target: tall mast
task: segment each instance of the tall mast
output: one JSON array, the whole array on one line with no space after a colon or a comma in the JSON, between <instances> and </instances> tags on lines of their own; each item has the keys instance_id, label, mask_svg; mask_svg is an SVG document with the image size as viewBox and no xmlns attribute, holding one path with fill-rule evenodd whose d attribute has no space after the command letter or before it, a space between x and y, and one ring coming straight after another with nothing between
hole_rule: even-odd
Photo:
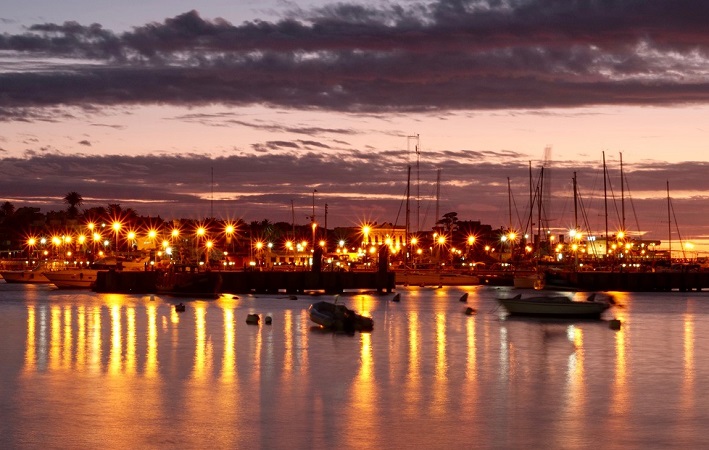
<instances>
[{"instance_id":1,"label":"tall mast","mask_svg":"<svg viewBox=\"0 0 709 450\"><path fill-rule=\"evenodd\" d=\"M537 250L538 258L541 258L541 241L542 219L542 202L541 198L543 190L544 178L544 167L542 166L540 175L540 179L539 184L537 188L537 193L538 199L537 203L538 213L538 217L537 226L538 224L537 233Z\"/></svg>"},{"instance_id":2,"label":"tall mast","mask_svg":"<svg viewBox=\"0 0 709 450\"><path fill-rule=\"evenodd\" d=\"M414 149L416 156L417 184L416 200L417 204L416 217L416 231L420 231L420 163L420 140L419 133L415 135L407 136L407 159L409 163L409 171L411 166L410 157L410 150L411 141L414 141ZM407 186L407 190L409 189Z\"/></svg>"},{"instance_id":3,"label":"tall mast","mask_svg":"<svg viewBox=\"0 0 709 450\"><path fill-rule=\"evenodd\" d=\"M439 209L440 189L440 183L441 171L440 167L437 171L436 194L436 208L435 212L436 216L436 221L439 220Z\"/></svg>"},{"instance_id":4,"label":"tall mast","mask_svg":"<svg viewBox=\"0 0 709 450\"><path fill-rule=\"evenodd\" d=\"M532 235L533 231L533 188L532 184L533 182L532 173L532 163L530 159L529 164L529 228L529 234ZM526 226L525 228L525 234L526 232Z\"/></svg>"},{"instance_id":5,"label":"tall mast","mask_svg":"<svg viewBox=\"0 0 709 450\"><path fill-rule=\"evenodd\" d=\"M406 200L406 205L405 244L406 248L405 255L405 261L406 265L408 266L409 256L409 252L411 249L409 246L410 224L410 188L411 168L410 164L407 169L407 177Z\"/></svg>"},{"instance_id":6,"label":"tall mast","mask_svg":"<svg viewBox=\"0 0 709 450\"><path fill-rule=\"evenodd\" d=\"M621 229L625 234L626 230L625 225L625 221L626 217L625 216L624 193L624 177L623 168L622 151L620 154L620 162L621 184L621 210L622 214L621 221Z\"/></svg>"},{"instance_id":7,"label":"tall mast","mask_svg":"<svg viewBox=\"0 0 709 450\"><path fill-rule=\"evenodd\" d=\"M578 226L577 203L577 182L576 173L574 170L573 175L573 187L574 209L574 234L573 239L576 240L579 232ZM576 271L578 264L578 248L574 252L574 271Z\"/></svg>"},{"instance_id":8,"label":"tall mast","mask_svg":"<svg viewBox=\"0 0 709 450\"><path fill-rule=\"evenodd\" d=\"M419 133L416 136L416 145L415 149L417 158L416 164L417 172L417 195L416 193L417 201L417 214L416 212L417 220L417 231L420 231L421 227L420 226L420 198L421 200L420 193L420 146ZM435 219L438 220L438 218Z\"/></svg>"},{"instance_id":9,"label":"tall mast","mask_svg":"<svg viewBox=\"0 0 709 450\"><path fill-rule=\"evenodd\" d=\"M603 158L603 163L604 185L604 205L605 227L605 238L606 252L607 254L608 246L608 214L607 191L607 172L606 168L605 151L602 152Z\"/></svg>"},{"instance_id":10,"label":"tall mast","mask_svg":"<svg viewBox=\"0 0 709 450\"><path fill-rule=\"evenodd\" d=\"M508 191L508 200L509 220L509 226L508 231L511 231L513 226L512 219L512 207L511 188L510 179L511 178L507 177Z\"/></svg>"},{"instance_id":11,"label":"tall mast","mask_svg":"<svg viewBox=\"0 0 709 450\"><path fill-rule=\"evenodd\" d=\"M670 198L669 181L666 182L667 190L667 206L668 228L668 239L669 253L669 257L670 265L672 260L672 256L671 251L672 253L671 236L672 232L671 231L671 211Z\"/></svg>"}]
</instances>

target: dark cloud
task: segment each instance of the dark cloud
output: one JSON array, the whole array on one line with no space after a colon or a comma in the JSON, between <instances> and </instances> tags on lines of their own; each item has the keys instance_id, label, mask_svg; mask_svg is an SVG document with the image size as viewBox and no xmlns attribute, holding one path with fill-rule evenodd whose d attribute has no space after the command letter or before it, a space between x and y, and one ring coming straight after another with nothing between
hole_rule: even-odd
<instances>
[{"instance_id":1,"label":"dark cloud","mask_svg":"<svg viewBox=\"0 0 709 450\"><path fill-rule=\"evenodd\" d=\"M80 143L79 144L83 146L88 146L90 147L92 145L90 141L86 140L82 140L78 142Z\"/></svg>"},{"instance_id":2,"label":"dark cloud","mask_svg":"<svg viewBox=\"0 0 709 450\"><path fill-rule=\"evenodd\" d=\"M217 217L291 221L291 199L297 210L296 220L304 223L312 205L312 190L317 189L316 203L320 212L327 202L330 226L346 226L363 219L404 223L399 214L406 194L407 164L400 151L374 155L365 152L343 151L335 155L292 149L286 151L212 158L201 156L85 156L39 153L23 158L4 158L0 160L0 191L17 206L40 206L44 211L66 208L62 198L67 191L82 193L87 208L115 203L134 208L141 214L173 218L204 218L214 212ZM528 218L529 162L517 162L505 151L481 161L478 153L470 151L425 152L420 165L412 164L411 211L419 211L422 227L431 228L436 213L457 212L461 220L481 220L494 226L507 225L509 218L508 176L510 181L515 224ZM679 194L673 204L679 224L705 223L696 215L705 213L695 203L709 199L709 192L697 191L706 176L709 163L691 162L673 164L641 161L626 167L625 200L629 227L634 230L651 231L654 238L663 239L667 228L666 179L678 180L670 187ZM573 225L572 175L577 172L578 192L584 208L585 226L597 231L602 230L604 209L602 168L600 158L597 164L558 160L545 169L545 179L553 193L548 213L553 227L561 229ZM614 230L620 222L620 176L617 162L609 160L609 221ZM539 178L539 164L534 162L532 184ZM687 190L693 190L693 199L684 197Z\"/></svg>"},{"instance_id":3,"label":"dark cloud","mask_svg":"<svg viewBox=\"0 0 709 450\"><path fill-rule=\"evenodd\" d=\"M340 3L316 10L301 12L278 22L250 21L236 26L222 19L204 19L195 11L116 34L98 24L82 25L75 22L32 25L25 34L0 36L0 47L7 57L61 57L67 62L52 70L27 68L0 74L0 94L4 105L0 115L5 120L35 120L31 115L11 114L18 109L67 105L155 104L200 105L215 103L238 105L255 104L343 111L419 111L450 109L571 107L586 105L659 105L708 102L709 82L706 71L709 39L704 18L709 17L709 4L700 0L595 0L585 1L545 0L440 0L429 3L375 7Z\"/></svg>"}]
</instances>

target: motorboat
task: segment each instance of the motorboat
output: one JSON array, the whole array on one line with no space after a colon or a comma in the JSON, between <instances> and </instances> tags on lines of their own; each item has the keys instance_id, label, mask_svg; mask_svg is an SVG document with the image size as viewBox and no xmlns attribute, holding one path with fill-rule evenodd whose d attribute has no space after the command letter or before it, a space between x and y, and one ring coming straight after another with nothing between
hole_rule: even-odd
<instances>
[{"instance_id":1,"label":"motorboat","mask_svg":"<svg viewBox=\"0 0 709 450\"><path fill-rule=\"evenodd\" d=\"M103 258L85 266L76 266L68 267L58 270L50 270L43 273L46 278L59 289L91 289L95 285L99 272L104 272L110 270L137 271L146 269L149 257L145 257L132 260L112 257Z\"/></svg>"},{"instance_id":2,"label":"motorboat","mask_svg":"<svg viewBox=\"0 0 709 450\"><path fill-rule=\"evenodd\" d=\"M33 267L28 269L6 270L0 271L0 274L4 280L8 283L41 284L47 284L51 282L43 273L52 267L53 262L43 262Z\"/></svg>"},{"instance_id":3,"label":"motorboat","mask_svg":"<svg viewBox=\"0 0 709 450\"><path fill-rule=\"evenodd\" d=\"M53 284L60 289L89 289L93 287L96 281L98 274L101 270L87 267L70 268L54 271L43 272L43 276L47 278L49 282Z\"/></svg>"},{"instance_id":4,"label":"motorboat","mask_svg":"<svg viewBox=\"0 0 709 450\"><path fill-rule=\"evenodd\" d=\"M309 316L312 321L324 328L351 333L355 331L371 331L373 328L373 319L369 317L363 316L348 308L344 305L325 301L320 301L310 305L308 311Z\"/></svg>"},{"instance_id":5,"label":"motorboat","mask_svg":"<svg viewBox=\"0 0 709 450\"><path fill-rule=\"evenodd\" d=\"M523 298L521 294L515 296L510 298L497 298L498 303L503 306L510 315L523 316L549 317L568 318L581 318L598 319L611 305L610 299L605 299L601 298L595 293L593 293L583 300L577 300L565 295L540 295Z\"/></svg>"},{"instance_id":6,"label":"motorboat","mask_svg":"<svg viewBox=\"0 0 709 450\"><path fill-rule=\"evenodd\" d=\"M0 272L0 274L4 280L8 283L42 284L46 284L50 283L49 279L40 271L32 269L27 270L9 270Z\"/></svg>"}]
</instances>

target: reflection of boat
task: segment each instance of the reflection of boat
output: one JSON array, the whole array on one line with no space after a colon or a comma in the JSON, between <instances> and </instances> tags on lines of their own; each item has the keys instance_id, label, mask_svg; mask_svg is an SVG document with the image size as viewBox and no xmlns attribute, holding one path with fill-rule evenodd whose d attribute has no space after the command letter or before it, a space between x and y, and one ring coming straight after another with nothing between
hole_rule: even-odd
<instances>
[{"instance_id":1,"label":"reflection of boat","mask_svg":"<svg viewBox=\"0 0 709 450\"><path fill-rule=\"evenodd\" d=\"M440 271L414 270L395 270L396 285L427 286L467 286L480 284L480 278L475 275L463 273Z\"/></svg>"},{"instance_id":2,"label":"reflection of boat","mask_svg":"<svg viewBox=\"0 0 709 450\"><path fill-rule=\"evenodd\" d=\"M596 300L596 293L590 295L587 299L577 301L567 296L561 295L549 295L535 296L524 298L519 294L511 298L497 298L498 302L505 308L510 315L549 317L580 318L600 318L601 314L610 307L610 301Z\"/></svg>"},{"instance_id":3,"label":"reflection of boat","mask_svg":"<svg viewBox=\"0 0 709 450\"><path fill-rule=\"evenodd\" d=\"M343 305L324 301L320 301L310 305L308 312L310 319L317 324L325 328L332 329L336 331L352 332L357 331L371 331L373 328L373 322L372 318L361 315Z\"/></svg>"}]
</instances>

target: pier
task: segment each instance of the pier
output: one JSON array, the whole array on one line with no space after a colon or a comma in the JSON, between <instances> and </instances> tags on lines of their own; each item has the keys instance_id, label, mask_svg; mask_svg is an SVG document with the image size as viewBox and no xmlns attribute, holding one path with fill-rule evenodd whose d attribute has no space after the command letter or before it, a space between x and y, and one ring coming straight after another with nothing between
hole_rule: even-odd
<instances>
[{"instance_id":1,"label":"pier","mask_svg":"<svg viewBox=\"0 0 709 450\"><path fill-rule=\"evenodd\" d=\"M345 290L372 290L381 293L391 293L395 286L395 276L393 272L307 272L255 271L205 271L183 273L181 278L182 284L168 286L160 283L170 273L156 271L134 272L108 271L99 273L94 290L98 292L127 293L156 293L160 292L189 294L230 293L234 294L257 293L261 294L284 292L291 294L300 294L310 291L320 291L332 294L341 293Z\"/></svg>"}]
</instances>

